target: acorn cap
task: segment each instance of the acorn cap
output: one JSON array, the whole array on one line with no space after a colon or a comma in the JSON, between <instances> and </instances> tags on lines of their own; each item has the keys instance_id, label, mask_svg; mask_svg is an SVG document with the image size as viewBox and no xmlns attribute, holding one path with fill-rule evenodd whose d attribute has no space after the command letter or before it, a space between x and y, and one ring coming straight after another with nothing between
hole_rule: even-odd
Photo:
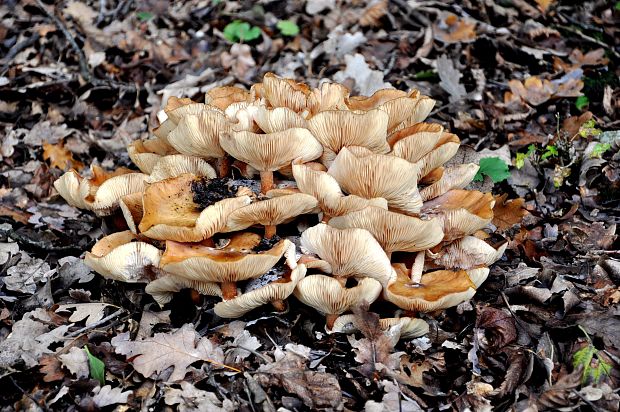
<instances>
[{"instance_id":1,"label":"acorn cap","mask_svg":"<svg viewBox=\"0 0 620 412\"><path fill-rule=\"evenodd\" d=\"M471 183L479 170L479 166L473 163L467 163L442 169L441 177L436 181L420 190L420 194L423 200L426 201L437 197L453 189L462 189Z\"/></svg>"},{"instance_id":2,"label":"acorn cap","mask_svg":"<svg viewBox=\"0 0 620 412\"><path fill-rule=\"evenodd\" d=\"M315 213L318 205L317 200L312 196L301 193L291 193L293 194L282 195L266 200L258 201L236 210L228 216L225 232L230 232L242 230L254 225L261 225L266 226L283 224L302 214Z\"/></svg>"},{"instance_id":3,"label":"acorn cap","mask_svg":"<svg viewBox=\"0 0 620 412\"><path fill-rule=\"evenodd\" d=\"M341 277L370 277L376 279L383 285L387 284L392 272L389 259L380 245L370 233L363 229L339 229L323 224L319 224L304 231L301 236L301 243L302 247L326 261L331 265L334 276Z\"/></svg>"},{"instance_id":4,"label":"acorn cap","mask_svg":"<svg viewBox=\"0 0 620 412\"><path fill-rule=\"evenodd\" d=\"M154 166L147 180L150 183L152 183L186 174L191 174L212 179L217 177L216 173L212 166L203 159L198 157L176 154L178 155L170 155L161 157Z\"/></svg>"},{"instance_id":5,"label":"acorn cap","mask_svg":"<svg viewBox=\"0 0 620 412\"><path fill-rule=\"evenodd\" d=\"M306 161L314 160L322 154L323 149L321 145L307 129L299 128L292 128L279 132L264 134L257 134L245 131L227 133L220 135L220 142L222 147L235 158L248 164L259 171L275 171L291 163L292 160L299 157Z\"/></svg>"},{"instance_id":6,"label":"acorn cap","mask_svg":"<svg viewBox=\"0 0 620 412\"><path fill-rule=\"evenodd\" d=\"M388 285L384 289L384 298L403 309L419 312L428 312L455 306L473 297L477 288L486 278L489 272L488 268L455 271L441 270L430 272L423 274L419 283L413 283L407 274L407 269L404 264L394 264L394 274Z\"/></svg>"},{"instance_id":7,"label":"acorn cap","mask_svg":"<svg viewBox=\"0 0 620 412\"><path fill-rule=\"evenodd\" d=\"M433 150L442 136L443 132L443 128L440 124L423 123L419 123L395 132L389 135L387 140L392 149L391 154L402 158L414 163L420 160L426 154Z\"/></svg>"},{"instance_id":8,"label":"acorn cap","mask_svg":"<svg viewBox=\"0 0 620 412\"><path fill-rule=\"evenodd\" d=\"M506 250L508 243L504 243L496 249L483 240L473 236L466 236L442 247L437 253L427 252L431 257L433 262L438 266L450 269L469 269L482 266L489 266L501 258Z\"/></svg>"},{"instance_id":9,"label":"acorn cap","mask_svg":"<svg viewBox=\"0 0 620 412\"><path fill-rule=\"evenodd\" d=\"M149 268L158 266L162 252L155 247L147 243L141 242L133 242L138 238L130 231L124 231L109 235L99 240L93 247L91 251L86 253L84 263L105 278L130 283L140 283L149 281L153 276Z\"/></svg>"},{"instance_id":10,"label":"acorn cap","mask_svg":"<svg viewBox=\"0 0 620 412\"><path fill-rule=\"evenodd\" d=\"M326 315L339 315L365 302L369 304L375 301L381 293L382 287L380 283L374 279L365 277L359 279L356 286L349 288L344 287L337 279L323 275L310 275L299 281L293 294L303 303L314 308L318 311Z\"/></svg>"},{"instance_id":11,"label":"acorn cap","mask_svg":"<svg viewBox=\"0 0 620 412\"><path fill-rule=\"evenodd\" d=\"M212 282L203 282L195 280L190 280L172 275L168 275L149 282L145 288L145 291L150 294L160 307L162 307L166 304L171 301L174 294L184 289L190 288L195 290L202 295L222 297L221 289L218 283Z\"/></svg>"},{"instance_id":12,"label":"acorn cap","mask_svg":"<svg viewBox=\"0 0 620 412\"><path fill-rule=\"evenodd\" d=\"M178 243L173 241L166 241L166 249L161 259L160 266L163 270L177 276L192 280L215 282L236 282L259 277L270 269L277 263L292 244L289 240L284 239L265 252L255 252L251 250L228 247L218 249L197 244Z\"/></svg>"},{"instance_id":13,"label":"acorn cap","mask_svg":"<svg viewBox=\"0 0 620 412\"><path fill-rule=\"evenodd\" d=\"M251 203L250 196L240 196L221 200L200 211L198 206L194 201L194 193L192 189L192 183L196 181L196 175L185 174L174 178L167 179L149 185L144 192L143 199L143 217L139 225L139 229L142 234L153 239L166 240L173 240L181 242L196 242L206 239L223 230L229 214L233 211Z\"/></svg>"},{"instance_id":14,"label":"acorn cap","mask_svg":"<svg viewBox=\"0 0 620 412\"><path fill-rule=\"evenodd\" d=\"M320 209L328 216L340 216L355 211L360 210L371 205L379 207L387 208L387 201L382 198L366 199L355 195L345 196L342 192L338 183L332 176L323 171L314 169L307 164L303 164L299 158L292 163L292 172L298 187L301 192L311 195L317 199Z\"/></svg>"},{"instance_id":15,"label":"acorn cap","mask_svg":"<svg viewBox=\"0 0 620 412\"><path fill-rule=\"evenodd\" d=\"M423 205L417 186L419 167L415 164L394 156L375 154L365 149L357 147L355 148L343 148L337 156L328 170L329 174L333 176L345 192L369 199L380 197L386 199L390 209L398 212L410 214L417 214Z\"/></svg>"},{"instance_id":16,"label":"acorn cap","mask_svg":"<svg viewBox=\"0 0 620 412\"><path fill-rule=\"evenodd\" d=\"M226 154L220 145L219 138L220 134L229 132L231 129L231 125L224 113L214 110L204 110L198 113L185 115L179 121L176 127L169 133L168 138L169 143L173 147L180 153L187 155L196 156L207 159L218 158L224 157Z\"/></svg>"},{"instance_id":17,"label":"acorn cap","mask_svg":"<svg viewBox=\"0 0 620 412\"><path fill-rule=\"evenodd\" d=\"M366 147L374 153L387 153L390 148L386 141L388 116L384 111L374 110L358 113L340 110L329 110L317 114L308 121L308 128L325 149L320 161L328 167L343 147L356 146Z\"/></svg>"},{"instance_id":18,"label":"acorn cap","mask_svg":"<svg viewBox=\"0 0 620 412\"><path fill-rule=\"evenodd\" d=\"M360 228L369 231L387 253L398 251L409 252L414 252L428 249L440 243L444 236L441 221L437 219L423 220L419 218L392 212L376 207L367 207L368 208L330 219L329 225L339 229Z\"/></svg>"},{"instance_id":19,"label":"acorn cap","mask_svg":"<svg viewBox=\"0 0 620 412\"><path fill-rule=\"evenodd\" d=\"M444 241L448 242L464 236L470 235L487 226L491 221L493 217L493 207L495 202L492 194L475 191L461 190L455 189L424 203L421 215L429 217L435 217L442 222L444 234Z\"/></svg>"},{"instance_id":20,"label":"acorn cap","mask_svg":"<svg viewBox=\"0 0 620 412\"><path fill-rule=\"evenodd\" d=\"M429 325L422 319L407 317L402 317L398 318L383 318L379 320L379 325L382 330L387 331L392 327L398 325L400 328L400 339L411 339L425 335L429 332ZM328 333L345 333L350 334L358 331L359 329L355 322L356 322L356 316L352 314L346 314L340 316L336 319L332 328Z\"/></svg>"}]
</instances>

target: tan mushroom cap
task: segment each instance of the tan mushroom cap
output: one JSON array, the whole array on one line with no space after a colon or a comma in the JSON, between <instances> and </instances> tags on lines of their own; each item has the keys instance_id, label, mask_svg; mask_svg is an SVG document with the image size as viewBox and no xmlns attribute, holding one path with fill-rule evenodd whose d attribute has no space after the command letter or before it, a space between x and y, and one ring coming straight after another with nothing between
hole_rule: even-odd
<instances>
[{"instance_id":1,"label":"tan mushroom cap","mask_svg":"<svg viewBox=\"0 0 620 412\"><path fill-rule=\"evenodd\" d=\"M328 173L333 176L345 192L369 199L380 197L386 199L391 210L409 214L417 214L423 205L417 186L419 171L419 166L398 157L371 153L363 148L343 148L328 169Z\"/></svg>"},{"instance_id":2,"label":"tan mushroom cap","mask_svg":"<svg viewBox=\"0 0 620 412\"><path fill-rule=\"evenodd\" d=\"M141 192L137 192L121 197L119 201L119 205L125 220L130 231L136 235L138 232L138 226L143 216L143 209L142 198L143 194Z\"/></svg>"},{"instance_id":3,"label":"tan mushroom cap","mask_svg":"<svg viewBox=\"0 0 620 412\"><path fill-rule=\"evenodd\" d=\"M402 317L398 318L384 318L379 320L379 325L382 330L386 331L395 326L400 327L400 339L411 339L425 335L429 332L429 327L428 323L421 319L406 317ZM353 333L359 330L355 323L356 319L356 316L352 314L346 314L338 317L329 333Z\"/></svg>"},{"instance_id":4,"label":"tan mushroom cap","mask_svg":"<svg viewBox=\"0 0 620 412\"><path fill-rule=\"evenodd\" d=\"M368 111L376 108L391 100L404 97L416 97L417 90L414 90L412 95L410 96L407 92L395 89L379 89L370 96L351 96L348 100L347 104L350 110L355 110Z\"/></svg>"},{"instance_id":5,"label":"tan mushroom cap","mask_svg":"<svg viewBox=\"0 0 620 412\"><path fill-rule=\"evenodd\" d=\"M272 107L286 107L296 112L302 112L308 108L307 100L311 93L310 87L302 83L298 83L291 79L287 79L281 78L272 73L266 73L263 78L262 89L262 94Z\"/></svg>"},{"instance_id":6,"label":"tan mushroom cap","mask_svg":"<svg viewBox=\"0 0 620 412\"><path fill-rule=\"evenodd\" d=\"M391 120L388 131L392 133L424 121L431 112L436 102L432 99L426 96L418 96L414 98L406 98L396 99L385 104L383 108L389 112L391 116Z\"/></svg>"},{"instance_id":7,"label":"tan mushroom cap","mask_svg":"<svg viewBox=\"0 0 620 412\"><path fill-rule=\"evenodd\" d=\"M434 149L429 152L416 162L420 169L420 176L422 177L444 164L456 154L460 145L460 140L456 135L449 133L443 133L437 144L436 144Z\"/></svg>"},{"instance_id":8,"label":"tan mushroom cap","mask_svg":"<svg viewBox=\"0 0 620 412\"><path fill-rule=\"evenodd\" d=\"M216 173L212 166L203 159L198 157L183 155L180 154L161 157L154 166L148 179L148 183L152 183L186 174L191 174L212 179L217 177Z\"/></svg>"},{"instance_id":9,"label":"tan mushroom cap","mask_svg":"<svg viewBox=\"0 0 620 412\"><path fill-rule=\"evenodd\" d=\"M345 196L342 192L338 183L332 176L323 171L314 169L307 164L303 164L299 158L292 165L292 172L298 187L301 192L311 195L317 199L320 209L328 216L340 216L355 211L363 209L371 205L387 209L387 201L382 198L367 199L353 195Z\"/></svg>"},{"instance_id":10,"label":"tan mushroom cap","mask_svg":"<svg viewBox=\"0 0 620 412\"><path fill-rule=\"evenodd\" d=\"M385 286L390 279L392 270L389 259L380 245L370 233L363 229L339 229L323 224L319 224L304 231L301 236L301 246L331 264L333 275L342 278L355 276L360 277L369 277L377 280Z\"/></svg>"},{"instance_id":11,"label":"tan mushroom cap","mask_svg":"<svg viewBox=\"0 0 620 412\"><path fill-rule=\"evenodd\" d=\"M212 106L207 105L202 103L197 103L190 100L191 103L181 105L171 110L165 110L168 117L172 122L178 125L182 118L186 116L193 115L198 115L206 111L217 111L222 113L222 111Z\"/></svg>"},{"instance_id":12,"label":"tan mushroom cap","mask_svg":"<svg viewBox=\"0 0 620 412\"><path fill-rule=\"evenodd\" d=\"M208 159L224 157L226 154L220 145L219 138L222 133L228 133L231 129L231 124L225 115L219 111L211 110L204 110L198 113L186 115L180 119L176 127L169 133L168 138L169 144L182 154L196 156Z\"/></svg>"},{"instance_id":13,"label":"tan mushroom cap","mask_svg":"<svg viewBox=\"0 0 620 412\"><path fill-rule=\"evenodd\" d=\"M285 223L302 214L315 213L318 205L317 200L312 196L301 193L292 193L294 194L282 195L266 200L256 202L236 210L229 215L225 231L229 232L242 230L254 225L260 225L267 226Z\"/></svg>"},{"instance_id":14,"label":"tan mushroom cap","mask_svg":"<svg viewBox=\"0 0 620 412\"><path fill-rule=\"evenodd\" d=\"M343 147L354 146L366 147L374 153L387 153L390 148L386 141L388 118L388 114L381 110L374 110L358 113L341 110L329 110L317 114L308 121L308 128L324 148L322 163L328 167Z\"/></svg>"},{"instance_id":15,"label":"tan mushroom cap","mask_svg":"<svg viewBox=\"0 0 620 412\"><path fill-rule=\"evenodd\" d=\"M70 205L78 208L90 210L93 199L95 194L101 185L108 179L125 174L134 172L125 168L119 168L113 172L107 172L97 165L91 165L92 178L83 178L78 172L73 169L65 173L58 179L54 183L54 187L65 200Z\"/></svg>"},{"instance_id":16,"label":"tan mushroom cap","mask_svg":"<svg viewBox=\"0 0 620 412\"><path fill-rule=\"evenodd\" d=\"M221 289L218 283L212 282L203 282L195 280L190 280L172 275L168 275L149 282L145 288L145 291L151 295L161 308L162 307L169 302L170 302L174 294L184 289L190 288L195 290L202 295L222 297Z\"/></svg>"},{"instance_id":17,"label":"tan mushroom cap","mask_svg":"<svg viewBox=\"0 0 620 412\"><path fill-rule=\"evenodd\" d=\"M448 167L444 169L443 168L441 178L430 185L420 190L420 194L423 200L426 201L439 196L453 189L462 189L472 182L479 169L478 165L471 163Z\"/></svg>"},{"instance_id":18,"label":"tan mushroom cap","mask_svg":"<svg viewBox=\"0 0 620 412\"><path fill-rule=\"evenodd\" d=\"M419 218L392 212L376 207L367 207L368 208L330 219L329 225L339 229L360 228L369 231L386 252L390 254L395 251L414 252L428 249L440 243L444 236L441 221L437 219L423 220Z\"/></svg>"},{"instance_id":19,"label":"tan mushroom cap","mask_svg":"<svg viewBox=\"0 0 620 412\"><path fill-rule=\"evenodd\" d=\"M205 93L205 104L216 107L221 110L224 110L234 103L246 101L250 99L250 92L241 88L233 86L225 86L221 87L217 87Z\"/></svg>"},{"instance_id":20,"label":"tan mushroom cap","mask_svg":"<svg viewBox=\"0 0 620 412\"><path fill-rule=\"evenodd\" d=\"M339 315L365 302L370 304L376 300L381 293L382 287L380 283L376 280L371 278L360 278L356 286L349 288L344 287L338 280L328 276L322 275L312 275L306 277L299 282L293 294L303 303L326 315Z\"/></svg>"},{"instance_id":21,"label":"tan mushroom cap","mask_svg":"<svg viewBox=\"0 0 620 412\"><path fill-rule=\"evenodd\" d=\"M303 265L298 265L294 263L295 247L291 242L286 252L289 271L284 277L254 290L245 293L232 299L221 302L215 305L214 310L217 315L223 318L237 318L256 308L275 301L281 301L289 297L294 291L299 281L305 277L307 268Z\"/></svg>"},{"instance_id":22,"label":"tan mushroom cap","mask_svg":"<svg viewBox=\"0 0 620 412\"><path fill-rule=\"evenodd\" d=\"M138 237L129 231L124 231L109 235L99 240L93 247L91 252L87 252L84 261L86 265L104 277L108 279L131 283L147 282L152 278L149 268L158 266L162 252L155 247L147 243L141 242L133 242Z\"/></svg>"},{"instance_id":23,"label":"tan mushroom cap","mask_svg":"<svg viewBox=\"0 0 620 412\"><path fill-rule=\"evenodd\" d=\"M255 110L253 114L253 119L261 130L266 133L271 133L280 132L292 128L307 128L307 121L300 115L296 112L286 107L278 107L270 109L264 106L256 106Z\"/></svg>"},{"instance_id":24,"label":"tan mushroom cap","mask_svg":"<svg viewBox=\"0 0 620 412\"><path fill-rule=\"evenodd\" d=\"M341 84L329 82L324 82L317 88L312 89L311 94L308 99L307 104L309 110L312 115L323 111L332 110L347 110L348 108L346 102L349 96L349 90Z\"/></svg>"},{"instance_id":25,"label":"tan mushroom cap","mask_svg":"<svg viewBox=\"0 0 620 412\"><path fill-rule=\"evenodd\" d=\"M236 282L259 277L270 269L277 263L292 244L289 240L284 239L280 241L269 250L262 252L253 252L249 250L239 250L235 248L229 248L217 249L197 244L188 244L166 241L166 249L161 259L160 266L164 271L187 279L214 282Z\"/></svg>"},{"instance_id":26,"label":"tan mushroom cap","mask_svg":"<svg viewBox=\"0 0 620 412\"><path fill-rule=\"evenodd\" d=\"M250 204L251 200L249 196L241 196L222 200L200 211L193 200L192 183L197 179L195 175L185 174L177 177L160 181L152 184L144 191L143 200L143 217L139 225L140 232L150 238L162 240L172 240L182 242L197 242L208 238L221 231L225 228L228 217L232 211Z\"/></svg>"},{"instance_id":27,"label":"tan mushroom cap","mask_svg":"<svg viewBox=\"0 0 620 412\"><path fill-rule=\"evenodd\" d=\"M487 226L491 221L493 217L493 207L495 202L492 194L475 191L461 190L451 190L446 193L429 201L425 202L421 214L430 217L436 217L442 221L444 236L444 241L451 241L464 236L470 235Z\"/></svg>"},{"instance_id":28,"label":"tan mushroom cap","mask_svg":"<svg viewBox=\"0 0 620 412\"><path fill-rule=\"evenodd\" d=\"M483 240L473 236L466 236L442 247L437 253L428 252L433 261L436 265L450 269L469 269L482 266L489 266L498 260L502 257L508 245L507 241L496 249Z\"/></svg>"},{"instance_id":29,"label":"tan mushroom cap","mask_svg":"<svg viewBox=\"0 0 620 412\"><path fill-rule=\"evenodd\" d=\"M393 133L388 136L388 142L392 149L391 154L402 158L414 163L418 161L425 155L435 148L443 134L443 128L440 124L423 123L419 123L412 126L405 128Z\"/></svg>"},{"instance_id":30,"label":"tan mushroom cap","mask_svg":"<svg viewBox=\"0 0 620 412\"><path fill-rule=\"evenodd\" d=\"M455 271L441 270L430 272L423 274L419 284L412 283L407 274L407 269L404 264L394 264L394 275L384 290L384 298L403 309L422 312L428 312L455 306L473 297L477 288L486 278L489 272L488 268Z\"/></svg>"},{"instance_id":31,"label":"tan mushroom cap","mask_svg":"<svg viewBox=\"0 0 620 412\"><path fill-rule=\"evenodd\" d=\"M307 129L299 128L292 128L284 131L266 134L257 134L245 131L228 133L220 136L220 142L222 147L235 158L248 164L259 171L275 171L291 163L293 159L300 158L304 161L310 161L319 157L323 151L322 146Z\"/></svg>"},{"instance_id":32,"label":"tan mushroom cap","mask_svg":"<svg viewBox=\"0 0 620 412\"><path fill-rule=\"evenodd\" d=\"M132 161L143 173L148 174L152 172L153 168L162 156L176 154L177 152L164 138L157 138L156 139L142 140L137 140L128 145L127 149L129 157Z\"/></svg>"}]
</instances>

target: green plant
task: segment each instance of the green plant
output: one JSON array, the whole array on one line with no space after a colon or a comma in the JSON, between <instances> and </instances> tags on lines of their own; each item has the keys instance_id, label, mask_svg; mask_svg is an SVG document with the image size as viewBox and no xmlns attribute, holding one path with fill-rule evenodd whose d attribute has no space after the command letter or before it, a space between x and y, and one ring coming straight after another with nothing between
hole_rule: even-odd
<instances>
[{"instance_id":1,"label":"green plant","mask_svg":"<svg viewBox=\"0 0 620 412\"><path fill-rule=\"evenodd\" d=\"M136 13L136 17L142 22L144 22L150 20L154 18L154 16L152 13L145 11L141 11Z\"/></svg>"},{"instance_id":2,"label":"green plant","mask_svg":"<svg viewBox=\"0 0 620 412\"><path fill-rule=\"evenodd\" d=\"M602 132L601 130L596 127L596 122L593 118L583 123L579 130L578 135L582 137L583 138L591 137L595 137L599 136Z\"/></svg>"},{"instance_id":3,"label":"green plant","mask_svg":"<svg viewBox=\"0 0 620 412\"><path fill-rule=\"evenodd\" d=\"M239 42L250 41L258 38L261 34L261 29L255 26L251 26L249 23L239 20L234 20L225 27L223 32L224 36L228 41L233 42Z\"/></svg>"},{"instance_id":4,"label":"green plant","mask_svg":"<svg viewBox=\"0 0 620 412\"><path fill-rule=\"evenodd\" d=\"M530 144L527 151L525 152L519 152L516 154L516 158L515 165L517 169L521 169L524 165L525 163L525 159L529 158L533 157L532 156L537 150L536 146L532 144Z\"/></svg>"},{"instance_id":5,"label":"green plant","mask_svg":"<svg viewBox=\"0 0 620 412\"><path fill-rule=\"evenodd\" d=\"M105 364L99 359L90 353L88 347L84 344L84 349L87 355L91 377L99 382L101 386L105 385Z\"/></svg>"},{"instance_id":6,"label":"green plant","mask_svg":"<svg viewBox=\"0 0 620 412\"><path fill-rule=\"evenodd\" d=\"M279 30L282 35L287 36L296 36L300 31L299 27L295 22L288 20L281 20L277 22L276 26Z\"/></svg>"},{"instance_id":7,"label":"green plant","mask_svg":"<svg viewBox=\"0 0 620 412\"><path fill-rule=\"evenodd\" d=\"M474 176L474 181L482 181L485 175L490 177L494 183L498 183L507 179L511 176L507 164L501 158L497 157L481 158L479 164L480 167L475 177Z\"/></svg>"},{"instance_id":8,"label":"green plant","mask_svg":"<svg viewBox=\"0 0 620 412\"><path fill-rule=\"evenodd\" d=\"M559 155L558 150L556 146L554 145L549 145L544 148L545 149L540 158L541 160L545 160L549 158L550 157L554 157Z\"/></svg>"},{"instance_id":9,"label":"green plant","mask_svg":"<svg viewBox=\"0 0 620 412\"><path fill-rule=\"evenodd\" d=\"M589 100L587 96L583 95L577 98L575 102L575 106L578 110L582 110L588 106L589 104Z\"/></svg>"},{"instance_id":10,"label":"green plant","mask_svg":"<svg viewBox=\"0 0 620 412\"><path fill-rule=\"evenodd\" d=\"M601 357L598 350L594 347L590 338L586 331L580 325L579 327L585 335L587 340L587 345L573 354L573 367L578 368L582 368L582 383L585 384L591 382L595 384L599 383L604 376L609 376L612 366Z\"/></svg>"},{"instance_id":11,"label":"green plant","mask_svg":"<svg viewBox=\"0 0 620 412\"><path fill-rule=\"evenodd\" d=\"M601 158L604 153L611 149L611 144L609 143L602 143L598 142L594 147L590 155L591 158Z\"/></svg>"}]
</instances>

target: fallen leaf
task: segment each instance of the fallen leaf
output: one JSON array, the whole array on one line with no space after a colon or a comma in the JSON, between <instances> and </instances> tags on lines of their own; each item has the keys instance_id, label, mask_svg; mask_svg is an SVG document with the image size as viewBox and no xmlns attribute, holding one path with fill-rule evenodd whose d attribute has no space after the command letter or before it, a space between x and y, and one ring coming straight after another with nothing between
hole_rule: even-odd
<instances>
[{"instance_id":1,"label":"fallen leaf","mask_svg":"<svg viewBox=\"0 0 620 412\"><path fill-rule=\"evenodd\" d=\"M381 402L376 402L371 400L367 401L364 407L364 412L422 412L423 410L415 400L408 398L402 393L398 386L392 382L384 379L381 383L383 387L384 394Z\"/></svg>"},{"instance_id":2,"label":"fallen leaf","mask_svg":"<svg viewBox=\"0 0 620 412\"><path fill-rule=\"evenodd\" d=\"M520 223L529 212L524 208L525 200L522 198L508 200L508 194L504 194L499 196L495 196L495 204L493 208L493 218L492 223L497 227L499 231L505 231Z\"/></svg>"},{"instance_id":3,"label":"fallen leaf","mask_svg":"<svg viewBox=\"0 0 620 412\"><path fill-rule=\"evenodd\" d=\"M475 29L476 23L465 18L461 18L452 13L442 12L437 20L433 25L433 33L435 39L448 44L455 43L466 43L473 42L477 37Z\"/></svg>"},{"instance_id":4,"label":"fallen leaf","mask_svg":"<svg viewBox=\"0 0 620 412\"><path fill-rule=\"evenodd\" d=\"M477 319L476 326L479 330L483 331L480 341L483 348L486 346L494 352L496 352L512 342L517 338L517 332L514 318L508 313L502 310L489 307L485 307L479 314Z\"/></svg>"},{"instance_id":5,"label":"fallen leaf","mask_svg":"<svg viewBox=\"0 0 620 412\"><path fill-rule=\"evenodd\" d=\"M172 406L177 405L177 411L182 412L231 412L235 410L234 405L231 400L225 399L222 403L214 393L198 389L191 382L180 381L181 389L167 387L164 391L164 398L166 405Z\"/></svg>"},{"instance_id":6,"label":"fallen leaf","mask_svg":"<svg viewBox=\"0 0 620 412\"><path fill-rule=\"evenodd\" d=\"M56 312L69 312L73 309L75 310L69 318L69 322L78 322L86 319L85 326L91 325L97 322L103 318L105 313L105 310L110 304L94 302L92 303L68 304L59 306L56 310Z\"/></svg>"},{"instance_id":7,"label":"fallen leaf","mask_svg":"<svg viewBox=\"0 0 620 412\"><path fill-rule=\"evenodd\" d=\"M65 171L72 169L80 171L85 167L83 163L75 160L72 153L67 149L66 149L62 142L55 144L43 143L43 159L49 162L50 166Z\"/></svg>"},{"instance_id":8,"label":"fallen leaf","mask_svg":"<svg viewBox=\"0 0 620 412\"><path fill-rule=\"evenodd\" d=\"M129 332L121 333L110 341L115 348L115 352L127 356L136 370L146 377L156 376L162 380L162 374L167 368L173 369L165 381L171 382L178 381L184 378L188 367L193 363L199 361L206 361L221 367L224 357L222 350L214 345L208 338L199 336L191 324L185 324L182 328L170 333L157 333L153 337L135 341L129 340ZM229 367L229 369L237 370Z\"/></svg>"},{"instance_id":9,"label":"fallen leaf","mask_svg":"<svg viewBox=\"0 0 620 412\"><path fill-rule=\"evenodd\" d=\"M465 87L459 82L462 75L460 71L455 68L454 62L445 55L441 55L436 61L438 74L441 80L440 85L444 90L450 94L450 102L456 102L462 100L467 94Z\"/></svg>"},{"instance_id":10,"label":"fallen leaf","mask_svg":"<svg viewBox=\"0 0 620 412\"><path fill-rule=\"evenodd\" d=\"M65 376L65 374L62 370L60 362L56 356L47 354L48 355L42 355L39 361L40 366L39 371L44 374L43 379L44 382L52 382L56 381L63 380Z\"/></svg>"},{"instance_id":11,"label":"fallen leaf","mask_svg":"<svg viewBox=\"0 0 620 412\"><path fill-rule=\"evenodd\" d=\"M344 71L340 71L334 74L333 78L336 82L345 83L349 79L354 80L355 84L354 90L361 95L369 96L379 89L388 88L393 88L389 83L383 81L384 76L382 72L377 70L371 70L364 58L361 54L357 53L354 55L346 55L345 58L346 67Z\"/></svg>"},{"instance_id":12,"label":"fallen leaf","mask_svg":"<svg viewBox=\"0 0 620 412\"><path fill-rule=\"evenodd\" d=\"M225 52L221 53L221 61L222 65L225 69L229 69L236 78L246 82L251 80L256 74L256 63L253 58L251 52L251 47L246 44L236 43L231 46L230 52Z\"/></svg>"},{"instance_id":13,"label":"fallen leaf","mask_svg":"<svg viewBox=\"0 0 620 412\"><path fill-rule=\"evenodd\" d=\"M79 379L84 378L89 376L89 368L88 359L86 353L83 349L76 347L72 347L68 353L59 355L58 357L63 366Z\"/></svg>"},{"instance_id":14,"label":"fallen leaf","mask_svg":"<svg viewBox=\"0 0 620 412\"><path fill-rule=\"evenodd\" d=\"M588 52L584 55L582 51L578 49L574 49L569 56L569 60L577 67L586 66L594 66L605 65L609 63L609 59L605 57L605 49L599 48Z\"/></svg>"},{"instance_id":15,"label":"fallen leaf","mask_svg":"<svg viewBox=\"0 0 620 412\"><path fill-rule=\"evenodd\" d=\"M112 388L111 385L106 385L102 387L98 387L93 390L94 395L93 398L94 403L100 408L111 405L116 404L126 404L128 401L128 397L134 392L130 391L123 392L121 387Z\"/></svg>"},{"instance_id":16,"label":"fallen leaf","mask_svg":"<svg viewBox=\"0 0 620 412\"><path fill-rule=\"evenodd\" d=\"M382 17L387 13L388 0L371 0L363 11L361 16L359 22L362 27L367 27L369 26L374 27L378 26Z\"/></svg>"},{"instance_id":17,"label":"fallen leaf","mask_svg":"<svg viewBox=\"0 0 620 412\"><path fill-rule=\"evenodd\" d=\"M554 0L535 0L540 10L544 13L548 10L551 5L556 1Z\"/></svg>"}]
</instances>

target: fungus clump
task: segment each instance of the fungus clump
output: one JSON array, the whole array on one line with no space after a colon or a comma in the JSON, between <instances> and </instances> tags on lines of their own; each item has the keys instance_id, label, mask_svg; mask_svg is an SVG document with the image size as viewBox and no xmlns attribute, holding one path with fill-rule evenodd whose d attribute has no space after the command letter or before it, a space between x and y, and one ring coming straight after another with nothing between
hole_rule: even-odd
<instances>
[{"instance_id":1,"label":"fungus clump","mask_svg":"<svg viewBox=\"0 0 620 412\"><path fill-rule=\"evenodd\" d=\"M90 178L71 170L54 183L57 191L71 205L103 216L117 213L126 220L127 230L104 236L86 256L85 262L102 276L117 281L146 283L146 290L163 307L175 292L187 287L222 300L213 307L217 315L232 319L269 303L277 310L285 310L289 296L325 315L328 332L350 332L356 330L355 319L350 313L355 307L381 299L393 303L393 309L380 323L385 328L400 324L403 337L417 337L429 331L420 314L451 307L471 298L489 274L488 266L502 257L505 247L486 243L493 214L493 195L466 189L478 170L477 164L445 165L458 151L461 140L438 124L425 121L435 102L417 91L379 90L371 96L350 96L345 86L325 82L317 89L270 73L248 90L233 86L215 88L207 93L204 103L170 97L162 113L165 120L153 130L151 139L130 143L127 152L139 171L120 169L109 173L93 165Z\"/></svg>"}]
</instances>

